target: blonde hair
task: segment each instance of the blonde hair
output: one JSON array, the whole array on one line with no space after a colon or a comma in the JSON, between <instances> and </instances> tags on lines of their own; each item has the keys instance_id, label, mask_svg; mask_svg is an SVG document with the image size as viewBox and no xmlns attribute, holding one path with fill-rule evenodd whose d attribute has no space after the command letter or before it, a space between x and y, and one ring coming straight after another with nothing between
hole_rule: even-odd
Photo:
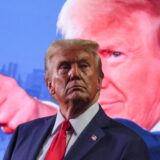
<instances>
[{"instance_id":1,"label":"blonde hair","mask_svg":"<svg viewBox=\"0 0 160 160\"><path fill-rule=\"evenodd\" d=\"M61 40L55 41L50 45L45 56L45 67L46 79L50 79L51 74L50 71L50 67L53 62L54 61L51 61L53 56L56 54L58 54L64 52L74 52L72 51L79 52L84 51L90 54L93 54L95 61L97 69L98 74L101 79L103 79L104 75L102 70L102 66L100 58L97 53L98 49L99 49L99 45L95 42L90 40L74 39L64 39L66 40Z\"/></svg>"}]
</instances>

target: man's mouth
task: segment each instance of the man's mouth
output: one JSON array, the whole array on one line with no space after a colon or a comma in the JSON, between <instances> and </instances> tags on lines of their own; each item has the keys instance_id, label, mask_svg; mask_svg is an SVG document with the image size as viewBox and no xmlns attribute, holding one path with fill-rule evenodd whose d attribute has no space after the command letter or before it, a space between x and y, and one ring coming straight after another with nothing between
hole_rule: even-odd
<instances>
[{"instance_id":1,"label":"man's mouth","mask_svg":"<svg viewBox=\"0 0 160 160\"><path fill-rule=\"evenodd\" d=\"M78 91L83 92L84 92L85 89L86 88L80 85L70 85L72 86L68 87L67 92L69 93Z\"/></svg>"}]
</instances>

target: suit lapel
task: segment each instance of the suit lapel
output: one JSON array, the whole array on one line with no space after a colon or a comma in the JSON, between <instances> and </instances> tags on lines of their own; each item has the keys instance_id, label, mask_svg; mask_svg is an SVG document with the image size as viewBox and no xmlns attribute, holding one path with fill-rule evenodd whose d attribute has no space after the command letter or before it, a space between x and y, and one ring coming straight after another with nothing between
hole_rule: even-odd
<instances>
[{"instance_id":1,"label":"suit lapel","mask_svg":"<svg viewBox=\"0 0 160 160\"><path fill-rule=\"evenodd\" d=\"M55 116L53 117L49 117L51 118L44 119L43 123L40 124L40 126L35 127L33 131L32 132L31 143L33 142L34 147L32 147L30 156L29 156L30 158L28 159L32 159L35 160L37 157L39 153L42 148L44 142L51 131L53 127L55 120Z\"/></svg>"},{"instance_id":2,"label":"suit lapel","mask_svg":"<svg viewBox=\"0 0 160 160\"><path fill-rule=\"evenodd\" d=\"M100 110L98 112L85 129L80 135L76 141L70 149L65 158L63 159L66 160L72 160L70 159L79 160L83 158L97 143L105 136L104 130L103 132L103 127L105 127L109 126L109 118L107 119L105 114L100 107Z\"/></svg>"}]
</instances>

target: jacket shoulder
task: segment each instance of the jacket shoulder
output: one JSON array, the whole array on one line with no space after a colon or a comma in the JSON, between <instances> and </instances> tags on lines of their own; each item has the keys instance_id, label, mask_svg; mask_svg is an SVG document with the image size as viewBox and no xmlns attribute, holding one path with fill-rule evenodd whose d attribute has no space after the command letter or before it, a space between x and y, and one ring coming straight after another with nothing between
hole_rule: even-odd
<instances>
[{"instance_id":1,"label":"jacket shoulder","mask_svg":"<svg viewBox=\"0 0 160 160\"><path fill-rule=\"evenodd\" d=\"M55 121L56 117L56 115L52 115L54 116L50 116L36 119L25 123L19 125L18 128L19 132L22 131L22 132L26 132L27 130L39 127L42 127L44 123L48 123L52 121L53 123Z\"/></svg>"}]
</instances>

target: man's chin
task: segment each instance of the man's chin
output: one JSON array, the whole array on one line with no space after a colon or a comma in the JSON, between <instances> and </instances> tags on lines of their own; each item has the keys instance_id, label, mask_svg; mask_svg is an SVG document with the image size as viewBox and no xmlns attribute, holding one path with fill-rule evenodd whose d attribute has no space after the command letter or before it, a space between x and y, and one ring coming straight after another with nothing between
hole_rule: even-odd
<instances>
[{"instance_id":1,"label":"man's chin","mask_svg":"<svg viewBox=\"0 0 160 160\"><path fill-rule=\"evenodd\" d=\"M74 90L76 91L69 92L67 96L68 98L73 99L77 99L86 98L84 97L85 95L84 96L85 93L80 90Z\"/></svg>"},{"instance_id":2,"label":"man's chin","mask_svg":"<svg viewBox=\"0 0 160 160\"><path fill-rule=\"evenodd\" d=\"M80 104L87 103L89 101L89 97L84 95L84 93L79 92L75 92L67 96L67 100L75 104Z\"/></svg>"}]
</instances>

